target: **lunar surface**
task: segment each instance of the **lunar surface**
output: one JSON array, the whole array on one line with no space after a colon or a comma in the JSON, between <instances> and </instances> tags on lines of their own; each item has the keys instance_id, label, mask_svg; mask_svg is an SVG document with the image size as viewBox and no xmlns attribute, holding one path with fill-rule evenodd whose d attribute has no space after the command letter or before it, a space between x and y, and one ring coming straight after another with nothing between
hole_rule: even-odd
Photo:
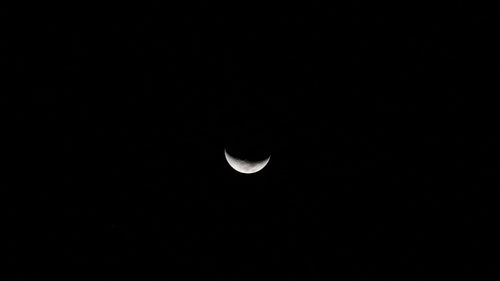
<instances>
[{"instance_id":1,"label":"lunar surface","mask_svg":"<svg viewBox=\"0 0 500 281\"><path fill-rule=\"evenodd\" d=\"M232 168L241 173L248 174L256 173L257 172L261 170L266 166L270 159L270 156L267 158L261 161L250 161L246 160L238 159L228 154L226 150L224 152L227 161Z\"/></svg>"}]
</instances>

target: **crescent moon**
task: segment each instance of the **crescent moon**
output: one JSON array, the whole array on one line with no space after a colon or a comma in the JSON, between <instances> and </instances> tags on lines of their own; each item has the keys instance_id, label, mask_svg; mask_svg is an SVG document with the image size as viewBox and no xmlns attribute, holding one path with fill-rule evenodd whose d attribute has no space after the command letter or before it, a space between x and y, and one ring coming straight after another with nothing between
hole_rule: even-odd
<instances>
[{"instance_id":1,"label":"crescent moon","mask_svg":"<svg viewBox=\"0 0 500 281\"><path fill-rule=\"evenodd\" d=\"M226 150L224 150L225 156L227 161L232 168L241 173L248 174L256 173L257 172L261 170L267 165L269 161L271 156L261 161L253 162L249 161L245 159L245 160L238 159L228 154Z\"/></svg>"}]
</instances>

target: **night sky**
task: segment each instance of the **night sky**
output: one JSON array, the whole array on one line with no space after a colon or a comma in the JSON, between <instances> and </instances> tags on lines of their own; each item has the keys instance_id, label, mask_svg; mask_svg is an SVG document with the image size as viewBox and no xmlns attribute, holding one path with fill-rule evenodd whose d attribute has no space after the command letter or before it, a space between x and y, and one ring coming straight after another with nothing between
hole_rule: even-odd
<instances>
[{"instance_id":1,"label":"night sky","mask_svg":"<svg viewBox=\"0 0 500 281\"><path fill-rule=\"evenodd\" d=\"M307 2L300 6L239 7L205 2L190 3L180 7L157 1L142 1L140 5L121 4L113 7L31 7L29 13L18 7L0 12L6 23L1 41L3 77L0 102L4 111L3 146L2 204L7 262L13 274L5 280L35 280L63 275L66 280L189 280L196 278L219 280L327 280L329 274L341 280L371 280L392 275L400 280L423 280L435 273L474 277L499 271L495 261L486 257L492 253L493 210L498 194L493 180L498 171L497 138L492 83L495 66L491 58L494 38L487 9L473 9L458 1L452 6L392 6L354 1L329 7ZM256 161L273 155L264 170L248 176L234 171L225 160L224 149Z\"/></svg>"}]
</instances>

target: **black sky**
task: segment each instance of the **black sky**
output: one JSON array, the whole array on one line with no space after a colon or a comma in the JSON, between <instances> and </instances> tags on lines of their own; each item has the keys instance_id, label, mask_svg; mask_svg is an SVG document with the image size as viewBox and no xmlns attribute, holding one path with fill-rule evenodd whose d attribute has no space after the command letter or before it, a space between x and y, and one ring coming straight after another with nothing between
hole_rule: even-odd
<instances>
[{"instance_id":1,"label":"black sky","mask_svg":"<svg viewBox=\"0 0 500 281\"><path fill-rule=\"evenodd\" d=\"M4 78L1 102L8 114L4 132L6 165L2 194L6 202L8 263L15 273L9 280L25 280L62 273L66 278L95 277L103 266L109 279L166 280L180 275L237 280L271 276L278 280L325 280L328 273L344 280L364 280L392 274L406 281L433 272L470 274L494 272L493 261L483 257L489 251L494 190L490 183L498 168L495 152L498 134L492 129L494 104L488 99L476 104L478 93L495 93L490 89L492 41L487 24L491 16L460 3L444 7L366 5L355 0L344 6L230 7L201 2L187 7L175 7L148 0L139 6L93 7L63 7L64 13L44 7L48 12L18 13L21 9L5 9L6 31L2 43L2 63L8 73ZM252 175L238 174L224 160L224 148L257 158L273 155L266 169Z\"/></svg>"}]
</instances>

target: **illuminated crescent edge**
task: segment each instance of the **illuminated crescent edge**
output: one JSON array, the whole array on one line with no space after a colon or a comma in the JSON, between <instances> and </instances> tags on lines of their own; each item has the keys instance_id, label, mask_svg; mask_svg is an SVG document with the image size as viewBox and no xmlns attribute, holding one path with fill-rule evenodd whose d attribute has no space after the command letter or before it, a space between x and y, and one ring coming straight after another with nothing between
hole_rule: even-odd
<instances>
[{"instance_id":1,"label":"illuminated crescent edge","mask_svg":"<svg viewBox=\"0 0 500 281\"><path fill-rule=\"evenodd\" d=\"M269 161L270 160L271 156L261 161L253 162L251 162L245 159L245 160L238 159L228 154L226 150L224 150L225 156L227 161L232 168L241 173L248 174L255 173L261 170L266 166Z\"/></svg>"}]
</instances>

